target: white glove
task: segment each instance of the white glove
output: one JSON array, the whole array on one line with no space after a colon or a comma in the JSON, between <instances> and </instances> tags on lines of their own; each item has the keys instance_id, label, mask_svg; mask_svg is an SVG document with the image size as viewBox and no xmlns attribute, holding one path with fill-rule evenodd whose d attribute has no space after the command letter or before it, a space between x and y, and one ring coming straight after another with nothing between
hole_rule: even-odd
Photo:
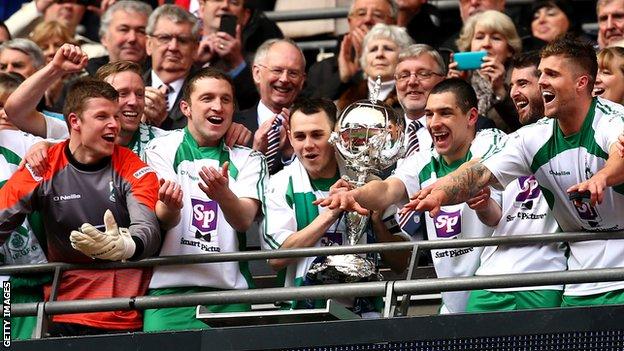
<instances>
[{"instance_id":1,"label":"white glove","mask_svg":"<svg viewBox=\"0 0 624 351\"><path fill-rule=\"evenodd\" d=\"M81 227L79 231L73 230L70 235L70 241L73 248L80 251L86 255L95 258L116 261L124 261L133 256L136 246L127 228L119 228L111 211L107 209L104 215L105 233L99 230L89 223L84 223Z\"/></svg>"}]
</instances>

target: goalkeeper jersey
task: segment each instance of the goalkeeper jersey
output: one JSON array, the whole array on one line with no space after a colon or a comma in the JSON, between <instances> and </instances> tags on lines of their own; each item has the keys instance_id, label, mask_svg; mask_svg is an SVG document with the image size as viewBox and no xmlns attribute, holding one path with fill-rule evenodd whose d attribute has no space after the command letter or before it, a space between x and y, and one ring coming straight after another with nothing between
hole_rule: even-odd
<instances>
[{"instance_id":1,"label":"goalkeeper jersey","mask_svg":"<svg viewBox=\"0 0 624 351\"><path fill-rule=\"evenodd\" d=\"M91 223L97 228L104 228L103 216L107 208L111 210L119 226L128 228L132 236L138 240L136 258L142 258L155 254L160 244L160 229L154 210L157 198L158 182L155 173L128 149L116 145L112 155L95 164L84 165L77 162L69 151L68 140L48 149L49 168L42 176L35 176L28 167L16 172L0 190L0 239L3 243L14 229L20 225L27 214L35 210L42 212L48 252L49 262L92 263L93 259L72 248L69 239L70 232L77 229L84 223ZM149 274L141 269L120 269L116 270L74 270L63 273L58 300L78 300L83 299L139 296L145 294L148 281L145 276ZM115 311L83 314L56 315L54 321L80 324L105 329L139 329L143 323L138 311ZM44 290L47 299L50 293L49 287Z\"/></svg>"},{"instance_id":2,"label":"goalkeeper jersey","mask_svg":"<svg viewBox=\"0 0 624 351\"><path fill-rule=\"evenodd\" d=\"M264 157L259 153L248 148L236 146L229 148L222 143L216 147L200 147L193 138L187 128L174 131L163 137L154 139L148 146L145 155L147 163L156 170L160 178L174 181L183 188L183 205L180 222L166 233L160 255L210 254L220 252L232 252L243 251L246 247L245 233L237 233L226 220L218 203L207 196L199 187L199 172L202 167L213 167L218 170L228 161L229 187L237 197L254 199L262 202L267 172ZM227 262L180 266L161 266L155 267L149 288L185 287L196 286L224 289L245 289L253 286L247 262Z\"/></svg>"},{"instance_id":3,"label":"goalkeeper jersey","mask_svg":"<svg viewBox=\"0 0 624 351\"><path fill-rule=\"evenodd\" d=\"M460 165L473 158L482 156L497 144L505 134L498 129L487 129L477 133L468 152L464 158L449 164L434 150L429 158L425 155L418 154L408 157L396 170L392 177L396 177L403 182L410 197L422 188L434 183L437 179L446 175L457 169ZM480 221L475 211L469 208L467 204L463 203L457 205L443 206L439 215L432 219L427 212L425 216L427 233L429 240L448 240L491 236L493 228L487 226ZM450 277L473 276L479 266L482 247L466 247L466 248L431 250L434 265L438 278ZM469 292L464 291L458 292L443 292L442 296L444 307L441 311L453 313L464 312L466 307ZM491 196L500 203L500 192L494 190Z\"/></svg>"},{"instance_id":4,"label":"goalkeeper jersey","mask_svg":"<svg viewBox=\"0 0 624 351\"><path fill-rule=\"evenodd\" d=\"M624 229L624 186L620 185L605 189L603 203L592 206L587 202L577 205L569 199L566 190L570 187L588 179L603 168L609 156L610 148L624 129L624 106L599 98L594 98L579 132L569 136L564 136L555 119L543 119L534 124L522 128L508 137L506 142L483 159L483 163L504 187L519 177L534 174L549 205L562 231L611 231ZM601 268L624 267L624 240L602 240L573 243L569 243L570 251L567 267L571 270ZM604 283L569 284L565 288L564 294L580 296L602 293L624 288L624 282L608 282Z\"/></svg>"}]
</instances>

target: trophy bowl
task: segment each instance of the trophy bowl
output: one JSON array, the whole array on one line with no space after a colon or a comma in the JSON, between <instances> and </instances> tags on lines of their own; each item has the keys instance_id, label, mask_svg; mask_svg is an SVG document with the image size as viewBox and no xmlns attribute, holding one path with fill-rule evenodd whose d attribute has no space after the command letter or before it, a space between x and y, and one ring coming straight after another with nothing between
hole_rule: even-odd
<instances>
[{"instance_id":1,"label":"trophy bowl","mask_svg":"<svg viewBox=\"0 0 624 351\"><path fill-rule=\"evenodd\" d=\"M394 109L381 101L361 100L350 104L341 114L337 123L336 131L332 133L329 142L334 145L347 170L343 178L356 188L365 184L370 175L377 174L394 164L404 154L403 140L405 128L405 122L403 116L398 115ZM352 254L346 255L329 256L321 262L314 263L308 272L308 278L322 282L349 282L379 280L381 279L375 264L362 256ZM347 212L344 217L346 222L347 237L350 245L356 245L368 229L369 217L360 215L354 212Z\"/></svg>"}]
</instances>

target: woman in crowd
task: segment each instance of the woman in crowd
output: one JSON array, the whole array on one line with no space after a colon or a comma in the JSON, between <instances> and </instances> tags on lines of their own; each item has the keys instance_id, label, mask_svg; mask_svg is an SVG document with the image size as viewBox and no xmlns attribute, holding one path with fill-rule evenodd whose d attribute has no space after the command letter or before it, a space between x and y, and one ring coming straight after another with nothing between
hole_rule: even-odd
<instances>
[{"instance_id":1,"label":"woman in crowd","mask_svg":"<svg viewBox=\"0 0 624 351\"><path fill-rule=\"evenodd\" d=\"M340 111L350 104L358 100L367 99L371 90L375 83L377 77L381 77L381 87L378 99L387 103L391 106L398 106L395 90L394 74L400 52L413 43L412 39L407 33L405 28L392 25L381 24L377 24L366 35L363 40L363 51L360 58L360 64L363 71L364 79L360 81L356 82L343 93L338 100L337 105Z\"/></svg>"},{"instance_id":2,"label":"woman in crowd","mask_svg":"<svg viewBox=\"0 0 624 351\"><path fill-rule=\"evenodd\" d=\"M456 43L460 51L483 51L487 52L479 69L472 71L459 71L457 62L451 61L449 68L448 77L459 77L469 81L477 93L479 113L493 120L497 127L507 132L513 131L520 127L516 110L508 93L509 89L507 85L508 73L507 65L514 54L521 52L521 42L514 24L508 16L498 11L489 10L472 16L465 23Z\"/></svg>"},{"instance_id":3,"label":"woman in crowd","mask_svg":"<svg viewBox=\"0 0 624 351\"><path fill-rule=\"evenodd\" d=\"M40 47L44 54L47 64L51 61L58 49L65 43L69 43L74 44L74 40L70 33L69 29L64 25L57 21L44 21L37 25L30 36L32 41L36 43ZM65 83L75 75L73 75L59 80L51 87L46 92L44 96L44 109L48 111L60 113L62 109L62 97L63 87Z\"/></svg>"},{"instance_id":4,"label":"woman in crowd","mask_svg":"<svg viewBox=\"0 0 624 351\"><path fill-rule=\"evenodd\" d=\"M537 0L531 6L531 18L530 22L531 36L523 38L523 47L525 51L538 50L561 35L569 33L575 36L580 36L581 32L580 26L576 19L571 3L567 0Z\"/></svg>"},{"instance_id":5,"label":"woman in crowd","mask_svg":"<svg viewBox=\"0 0 624 351\"><path fill-rule=\"evenodd\" d=\"M594 88L594 96L598 96L620 104L624 103L624 48L615 46L602 49L598 54L598 71Z\"/></svg>"}]
</instances>

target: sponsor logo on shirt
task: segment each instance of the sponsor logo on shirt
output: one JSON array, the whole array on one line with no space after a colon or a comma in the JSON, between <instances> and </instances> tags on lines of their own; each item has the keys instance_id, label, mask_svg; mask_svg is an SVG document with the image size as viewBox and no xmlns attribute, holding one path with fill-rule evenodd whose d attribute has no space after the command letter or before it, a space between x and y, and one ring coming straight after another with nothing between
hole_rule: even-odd
<instances>
[{"instance_id":1,"label":"sponsor logo on shirt","mask_svg":"<svg viewBox=\"0 0 624 351\"><path fill-rule=\"evenodd\" d=\"M31 175L33 179L37 182L39 182L44 179L43 178L36 174L32 168L30 164L26 163L25 166L25 167Z\"/></svg>"},{"instance_id":2,"label":"sponsor logo on shirt","mask_svg":"<svg viewBox=\"0 0 624 351\"><path fill-rule=\"evenodd\" d=\"M207 201L201 200L202 199L191 198L192 210L192 225L194 229L193 232L198 232L201 234L206 234L212 231L215 231L217 227L217 222L218 206L216 202L211 200ZM208 235L208 240L211 238Z\"/></svg>"},{"instance_id":3,"label":"sponsor logo on shirt","mask_svg":"<svg viewBox=\"0 0 624 351\"><path fill-rule=\"evenodd\" d=\"M191 180L195 181L199 181L200 180L199 176L195 176L188 172L189 171L181 170L180 173L181 176L188 176Z\"/></svg>"},{"instance_id":4,"label":"sponsor logo on shirt","mask_svg":"<svg viewBox=\"0 0 624 351\"><path fill-rule=\"evenodd\" d=\"M154 171L151 167L147 166L145 166L137 171L133 174L136 179L140 179L141 178L146 174Z\"/></svg>"},{"instance_id":5,"label":"sponsor logo on shirt","mask_svg":"<svg viewBox=\"0 0 624 351\"><path fill-rule=\"evenodd\" d=\"M602 219L600 215L594 206L592 206L589 202L581 201L583 202L577 201L573 201L573 204L581 220L586 223L591 227L598 227Z\"/></svg>"},{"instance_id":6,"label":"sponsor logo on shirt","mask_svg":"<svg viewBox=\"0 0 624 351\"><path fill-rule=\"evenodd\" d=\"M75 194L61 195L57 195L53 197L53 201L58 202L73 200L80 199L83 197L79 194L77 194L73 193Z\"/></svg>"},{"instance_id":7,"label":"sponsor logo on shirt","mask_svg":"<svg viewBox=\"0 0 624 351\"><path fill-rule=\"evenodd\" d=\"M468 248L455 249L445 250L435 251L434 257L437 258L444 258L446 257L451 258L460 256L474 251L474 250L473 246Z\"/></svg>"},{"instance_id":8,"label":"sponsor logo on shirt","mask_svg":"<svg viewBox=\"0 0 624 351\"><path fill-rule=\"evenodd\" d=\"M461 233L461 211L459 210L452 212L446 212L441 210L439 215L434 219L434 225L436 230L436 234L438 238L451 238L456 236Z\"/></svg>"},{"instance_id":9,"label":"sponsor logo on shirt","mask_svg":"<svg viewBox=\"0 0 624 351\"><path fill-rule=\"evenodd\" d=\"M509 215L506 217L506 221L509 222L513 221L514 219L521 220L540 220L544 219L547 215L546 213L542 214L529 213L525 212L520 212L516 214L518 215Z\"/></svg>"},{"instance_id":10,"label":"sponsor logo on shirt","mask_svg":"<svg viewBox=\"0 0 624 351\"><path fill-rule=\"evenodd\" d=\"M534 200L538 198L540 194L539 186L534 176L523 176L518 179L520 191L516 197L514 203L514 207L529 210L533 208Z\"/></svg>"},{"instance_id":11,"label":"sponsor logo on shirt","mask_svg":"<svg viewBox=\"0 0 624 351\"><path fill-rule=\"evenodd\" d=\"M557 171L551 169L549 172L550 175L557 176L567 176L571 174L570 171L563 170Z\"/></svg>"}]
</instances>

